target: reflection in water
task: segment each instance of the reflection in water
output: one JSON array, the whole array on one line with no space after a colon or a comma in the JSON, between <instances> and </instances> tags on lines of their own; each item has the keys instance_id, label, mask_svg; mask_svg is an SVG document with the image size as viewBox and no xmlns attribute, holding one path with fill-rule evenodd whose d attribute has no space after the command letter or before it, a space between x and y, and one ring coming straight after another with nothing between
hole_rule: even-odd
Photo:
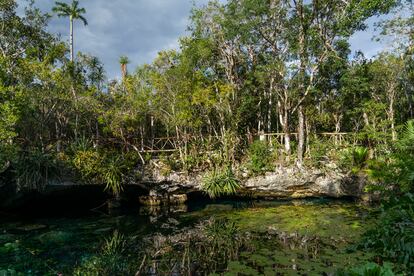
<instances>
[{"instance_id":1,"label":"reflection in water","mask_svg":"<svg viewBox=\"0 0 414 276\"><path fill-rule=\"evenodd\" d=\"M358 238L363 229L362 225L368 223L365 210L351 203L336 202L301 201L301 204L285 202L264 202L246 203L224 202L206 205L187 212L186 205L173 208L142 208L134 214L119 214L115 216L92 216L68 219L41 219L32 221L3 223L0 236L0 274L6 270L35 275L55 275L61 273L65 275L201 275L229 273L234 276L241 272L245 275L321 274L334 272L339 268L363 262L371 257L362 252L354 251L351 246Z\"/></svg>"}]
</instances>

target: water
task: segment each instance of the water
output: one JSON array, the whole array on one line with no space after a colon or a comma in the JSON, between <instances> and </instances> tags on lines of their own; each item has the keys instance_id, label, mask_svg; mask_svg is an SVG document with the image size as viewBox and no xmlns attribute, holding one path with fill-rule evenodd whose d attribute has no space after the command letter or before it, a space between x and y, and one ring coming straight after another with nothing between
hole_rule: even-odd
<instances>
[{"instance_id":1,"label":"water","mask_svg":"<svg viewBox=\"0 0 414 276\"><path fill-rule=\"evenodd\" d=\"M351 202L320 200L283 202L232 202L220 201L165 209L157 208L133 208L126 213L110 214L91 212L87 214L61 218L2 219L0 229L0 275L134 275L138 272L144 275L237 275L241 272L245 275L328 275L342 268L364 263L373 257L355 248L356 243L371 220L366 209Z\"/></svg>"}]
</instances>

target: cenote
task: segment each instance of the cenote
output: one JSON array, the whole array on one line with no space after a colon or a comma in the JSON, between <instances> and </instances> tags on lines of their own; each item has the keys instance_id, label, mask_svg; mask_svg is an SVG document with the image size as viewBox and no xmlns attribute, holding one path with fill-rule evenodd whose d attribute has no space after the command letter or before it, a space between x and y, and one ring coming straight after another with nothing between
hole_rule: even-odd
<instances>
[{"instance_id":1,"label":"cenote","mask_svg":"<svg viewBox=\"0 0 414 276\"><path fill-rule=\"evenodd\" d=\"M164 208L136 207L114 213L94 212L72 214L65 217L49 216L24 218L20 217L10 217L1 219L0 246L0 275L7 275L332 275L339 269L361 264L374 257L356 249L356 244L370 220L369 209L354 202L322 199L309 200L277 201L215 201L191 203L187 205Z\"/></svg>"}]
</instances>

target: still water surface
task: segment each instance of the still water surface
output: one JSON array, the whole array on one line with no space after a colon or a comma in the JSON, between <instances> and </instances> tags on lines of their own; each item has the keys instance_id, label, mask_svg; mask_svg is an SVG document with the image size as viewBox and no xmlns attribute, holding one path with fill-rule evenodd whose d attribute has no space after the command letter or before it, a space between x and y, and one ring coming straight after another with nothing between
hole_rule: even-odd
<instances>
[{"instance_id":1,"label":"still water surface","mask_svg":"<svg viewBox=\"0 0 414 276\"><path fill-rule=\"evenodd\" d=\"M372 257L356 249L355 245L371 220L367 209L352 202L325 200L300 200L296 201L258 201L248 202L222 201L208 202L168 208L132 208L127 211L109 214L93 212L62 217L26 218L0 218L0 274L11 275L133 275L140 273L139 275L329 275L342 268L364 263Z\"/></svg>"}]
</instances>

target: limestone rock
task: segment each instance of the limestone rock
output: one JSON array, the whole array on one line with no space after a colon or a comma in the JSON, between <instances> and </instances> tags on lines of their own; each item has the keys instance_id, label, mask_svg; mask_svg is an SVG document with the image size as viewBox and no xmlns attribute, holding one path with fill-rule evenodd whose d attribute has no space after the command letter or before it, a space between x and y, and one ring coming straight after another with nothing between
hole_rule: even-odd
<instances>
[{"instance_id":1,"label":"limestone rock","mask_svg":"<svg viewBox=\"0 0 414 276\"><path fill-rule=\"evenodd\" d=\"M255 177L246 181L243 186L248 191L259 197L263 196L279 198L295 198L318 197L324 196L337 198L349 196L360 196L362 188L361 185L356 185L355 180L349 180L347 176L340 173L339 172L323 173L317 170L311 171L296 171L291 169L287 169L263 176Z\"/></svg>"},{"instance_id":2,"label":"limestone rock","mask_svg":"<svg viewBox=\"0 0 414 276\"><path fill-rule=\"evenodd\" d=\"M169 198L169 204L172 205L177 205L184 204L188 199L187 195L185 194L171 194Z\"/></svg>"}]
</instances>

